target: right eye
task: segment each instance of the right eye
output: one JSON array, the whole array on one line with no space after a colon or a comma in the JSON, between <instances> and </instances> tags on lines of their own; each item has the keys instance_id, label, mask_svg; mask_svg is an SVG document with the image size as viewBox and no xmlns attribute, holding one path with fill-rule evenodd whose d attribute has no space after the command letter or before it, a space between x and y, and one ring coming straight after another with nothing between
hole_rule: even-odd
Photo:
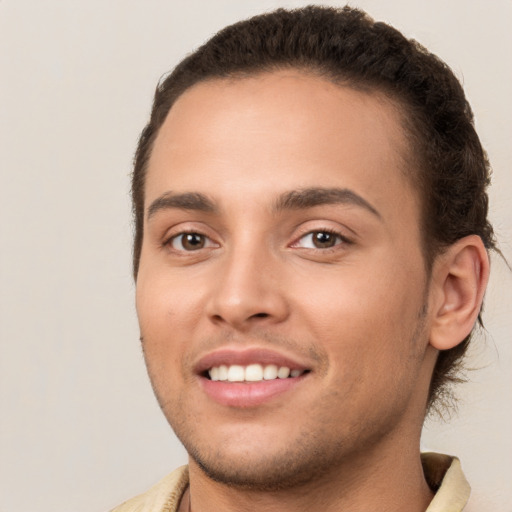
<instances>
[{"instance_id":1,"label":"right eye","mask_svg":"<svg viewBox=\"0 0 512 512\"><path fill-rule=\"evenodd\" d=\"M211 239L204 235L200 233L192 232L185 232L174 236L170 239L168 243L172 248L173 250L180 251L187 251L185 252L196 251L204 248L211 247L215 247L216 245Z\"/></svg>"}]
</instances>

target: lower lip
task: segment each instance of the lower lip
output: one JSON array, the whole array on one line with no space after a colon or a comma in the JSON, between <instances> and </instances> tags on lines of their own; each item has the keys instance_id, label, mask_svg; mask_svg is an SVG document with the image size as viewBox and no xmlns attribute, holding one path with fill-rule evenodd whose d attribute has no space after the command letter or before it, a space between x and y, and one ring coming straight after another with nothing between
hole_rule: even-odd
<instances>
[{"instance_id":1,"label":"lower lip","mask_svg":"<svg viewBox=\"0 0 512 512\"><path fill-rule=\"evenodd\" d=\"M304 374L300 377L253 382L239 382L213 381L203 377L200 379L202 387L209 397L220 404L231 407L245 408L254 407L265 403L289 391L293 388L305 378L307 374Z\"/></svg>"}]
</instances>

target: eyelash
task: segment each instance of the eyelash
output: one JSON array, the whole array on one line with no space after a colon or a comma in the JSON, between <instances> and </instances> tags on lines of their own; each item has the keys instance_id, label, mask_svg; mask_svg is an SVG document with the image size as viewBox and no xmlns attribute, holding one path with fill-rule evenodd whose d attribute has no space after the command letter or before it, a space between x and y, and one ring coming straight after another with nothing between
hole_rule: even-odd
<instances>
[{"instance_id":1,"label":"eyelash","mask_svg":"<svg viewBox=\"0 0 512 512\"><path fill-rule=\"evenodd\" d=\"M354 242L337 231L330 228L317 228L319 229L310 230L303 233L289 247L313 251L317 251L322 253L326 253L339 250L340 246L353 244ZM173 235L165 239L163 246L168 248L176 254L182 254L186 253L191 254L197 251L218 246L210 237L197 230L186 230ZM334 245L329 247L300 247L299 242L309 236L313 236L316 234L325 234L333 236L336 239ZM189 250L177 248L173 247L174 242L180 239L182 240L181 244L183 248L183 238L187 235L196 235L202 238L205 244L205 246Z\"/></svg>"},{"instance_id":2,"label":"eyelash","mask_svg":"<svg viewBox=\"0 0 512 512\"><path fill-rule=\"evenodd\" d=\"M193 253L201 249L208 248L218 245L211 238L197 230L188 230L186 231L182 231L169 237L163 242L163 246L167 247L176 253ZM177 240L182 239L181 245L183 246L183 238L188 235L195 235L201 237L206 244L209 240L210 244L208 247L201 247L195 250L178 249L173 247L173 243Z\"/></svg>"},{"instance_id":3,"label":"eyelash","mask_svg":"<svg viewBox=\"0 0 512 512\"><path fill-rule=\"evenodd\" d=\"M295 242L290 246L300 248L298 245L301 240L308 236L312 236L315 234L327 234L332 236L337 239L337 243L330 247L319 248L311 247L305 249L312 251L318 251L323 253L335 251L340 249L339 245L340 246L347 245L352 245L353 241L332 228L317 228L305 232L298 237L296 242Z\"/></svg>"}]
</instances>

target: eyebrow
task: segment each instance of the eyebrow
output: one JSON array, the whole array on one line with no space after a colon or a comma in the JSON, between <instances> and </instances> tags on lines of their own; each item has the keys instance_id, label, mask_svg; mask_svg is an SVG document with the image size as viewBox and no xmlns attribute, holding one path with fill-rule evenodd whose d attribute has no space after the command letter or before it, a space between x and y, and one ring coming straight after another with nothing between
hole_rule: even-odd
<instances>
[{"instance_id":1,"label":"eyebrow","mask_svg":"<svg viewBox=\"0 0 512 512\"><path fill-rule=\"evenodd\" d=\"M211 199L200 193L179 193L167 192L152 202L147 211L147 218L148 220L158 212L163 210L176 208L180 209L201 211L208 213L212 213L217 211L217 208Z\"/></svg>"},{"instance_id":2,"label":"eyebrow","mask_svg":"<svg viewBox=\"0 0 512 512\"><path fill-rule=\"evenodd\" d=\"M344 204L357 206L365 209L380 219L382 218L379 212L365 199L350 189L342 188L304 188L306 189L294 190L286 193L279 197L274 205L274 210L278 211L287 210L294 210L312 208L316 206L332 204Z\"/></svg>"},{"instance_id":3,"label":"eyebrow","mask_svg":"<svg viewBox=\"0 0 512 512\"><path fill-rule=\"evenodd\" d=\"M343 188L305 188L284 193L277 199L273 206L273 210L277 212L285 210L298 210L312 208L316 206L332 204L341 204L354 205L365 209L380 219L381 215L371 204L358 194L349 189ZM194 192L180 193L167 192L152 202L147 211L148 220L158 212L164 210L173 208L200 211L208 213L216 213L218 209L214 202L203 194Z\"/></svg>"}]
</instances>

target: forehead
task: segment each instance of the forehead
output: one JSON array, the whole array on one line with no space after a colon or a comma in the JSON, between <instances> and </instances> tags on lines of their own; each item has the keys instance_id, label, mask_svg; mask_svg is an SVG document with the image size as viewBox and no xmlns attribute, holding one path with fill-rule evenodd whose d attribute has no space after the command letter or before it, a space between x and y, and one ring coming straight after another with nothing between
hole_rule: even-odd
<instances>
[{"instance_id":1,"label":"forehead","mask_svg":"<svg viewBox=\"0 0 512 512\"><path fill-rule=\"evenodd\" d=\"M172 107L157 137L149 163L146 187L146 205L165 191L194 191L208 188L227 198L234 191L247 197L263 199L290 189L323 186L333 186L353 189L377 203L396 203L396 196L407 194L415 203L415 195L404 172L408 150L398 108L383 93L358 91L294 69L238 79L219 79L200 83L186 91Z\"/></svg>"}]
</instances>

